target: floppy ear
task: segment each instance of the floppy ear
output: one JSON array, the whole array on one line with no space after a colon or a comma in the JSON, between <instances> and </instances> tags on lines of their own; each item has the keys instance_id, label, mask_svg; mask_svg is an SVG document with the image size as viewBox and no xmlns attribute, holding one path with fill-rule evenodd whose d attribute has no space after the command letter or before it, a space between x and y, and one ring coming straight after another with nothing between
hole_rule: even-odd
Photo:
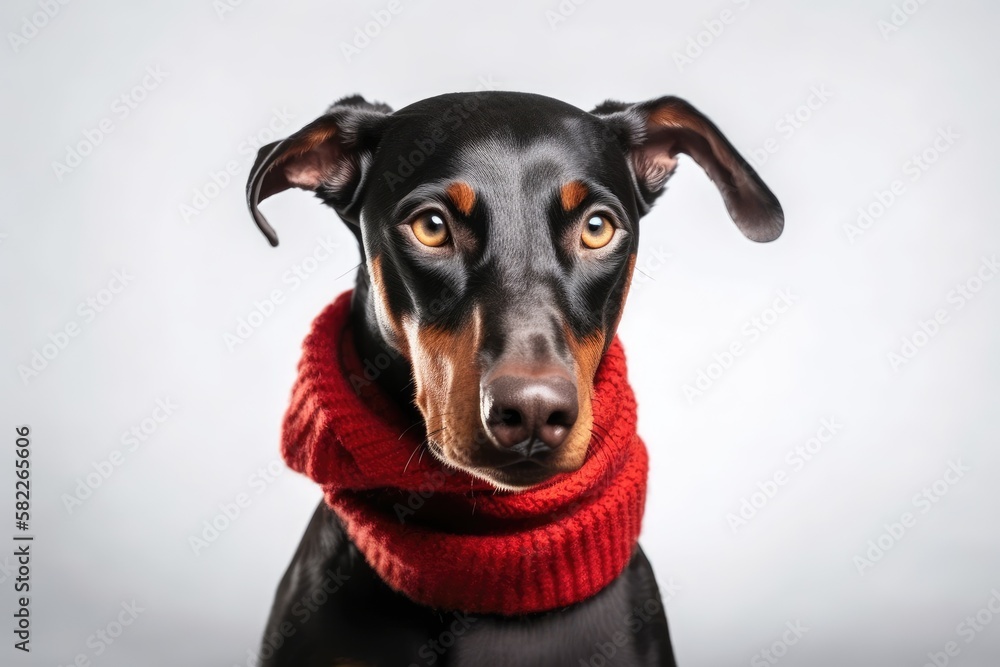
<instances>
[{"instance_id":1,"label":"floppy ear","mask_svg":"<svg viewBox=\"0 0 1000 667\"><path fill-rule=\"evenodd\" d=\"M350 210L364 175L365 168L375 147L379 128L391 110L385 105L368 103L358 95L341 100L331 106L326 113L286 139L262 147L250 172L246 188L247 203L253 219L273 247L278 245L278 236L258 208L260 202L273 195L293 187L313 191L347 221L353 221Z\"/></svg>"},{"instance_id":2,"label":"floppy ear","mask_svg":"<svg viewBox=\"0 0 1000 667\"><path fill-rule=\"evenodd\" d=\"M677 165L677 153L686 154L702 167L721 193L729 214L743 234L753 241L766 242L778 238L783 230L784 219L780 203L753 169L711 121L687 102L679 98L670 96L632 105L609 101L601 104L591 112L606 120L624 143L646 212L660 194Z\"/></svg>"}]
</instances>

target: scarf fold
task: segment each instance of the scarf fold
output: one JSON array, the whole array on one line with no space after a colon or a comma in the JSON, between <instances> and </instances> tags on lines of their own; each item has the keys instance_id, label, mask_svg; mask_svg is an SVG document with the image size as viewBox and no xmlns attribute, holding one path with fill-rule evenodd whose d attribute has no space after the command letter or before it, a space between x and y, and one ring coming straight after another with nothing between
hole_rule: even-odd
<instances>
[{"instance_id":1,"label":"scarf fold","mask_svg":"<svg viewBox=\"0 0 1000 667\"><path fill-rule=\"evenodd\" d=\"M369 564L388 585L421 605L446 610L513 615L545 611L579 602L599 592L626 568L637 542L644 508L648 461L646 449L636 432L636 402L627 380L623 349L616 337L600 364L595 377L593 401L594 429L585 463L578 471L560 474L545 483L522 492L499 492L487 483L441 463L421 446L426 437L422 425L409 423L395 400L378 387L373 379L387 359L360 360L348 325L351 293L342 294L317 317L306 340L283 429L282 454L288 465L321 485L327 502Z\"/></svg>"}]
</instances>

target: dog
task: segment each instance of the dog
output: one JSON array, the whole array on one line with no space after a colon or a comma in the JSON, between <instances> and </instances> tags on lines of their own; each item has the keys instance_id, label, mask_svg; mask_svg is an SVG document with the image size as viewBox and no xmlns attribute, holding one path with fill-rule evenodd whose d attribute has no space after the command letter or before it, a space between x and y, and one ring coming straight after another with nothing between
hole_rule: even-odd
<instances>
[{"instance_id":1,"label":"dog","mask_svg":"<svg viewBox=\"0 0 1000 667\"><path fill-rule=\"evenodd\" d=\"M684 153L695 161L715 184L736 227L753 242L768 242L780 236L785 221L779 201L715 125L691 105L672 95L636 104L606 101L589 112L541 95L495 91L438 95L396 111L357 95L338 100L326 113L286 139L261 148L246 187L251 216L273 246L278 237L257 206L265 199L292 187L311 191L336 211L358 241L362 259L350 303L349 327L359 358L384 360L373 382L423 429L428 460L491 486L498 497L516 496L572 474L583 466L595 435L593 384L598 365L613 342L634 270L641 218L651 209ZM620 574L589 598L554 609L512 614L471 612L423 605L388 584L350 537L343 518L321 501L277 591L260 654L263 666L398 665L498 666L555 665L675 665L667 622L651 565L637 544ZM442 313L430 305L448 294Z\"/></svg>"}]
</instances>

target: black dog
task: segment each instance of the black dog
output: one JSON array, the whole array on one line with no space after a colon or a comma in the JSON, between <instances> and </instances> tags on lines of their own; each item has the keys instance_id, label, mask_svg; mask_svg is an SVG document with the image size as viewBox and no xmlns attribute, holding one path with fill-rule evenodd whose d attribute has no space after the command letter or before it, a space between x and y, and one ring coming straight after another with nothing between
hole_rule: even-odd
<instances>
[{"instance_id":1,"label":"black dog","mask_svg":"<svg viewBox=\"0 0 1000 667\"><path fill-rule=\"evenodd\" d=\"M257 208L259 201L293 186L312 191L337 212L358 239L363 261L353 296L351 320L359 355L366 358L406 347L377 381L425 423L429 450L441 460L511 492L581 467L591 435L590 394L595 366L615 334L627 293L638 245L639 219L648 212L674 170L678 152L691 156L716 184L735 223L748 238L762 243L779 237L784 219L777 199L710 120L680 98L666 97L640 104L606 102L590 112L532 93L443 94L396 111L356 96L337 101L327 113L287 139L261 149L247 186L248 202L255 221L274 246L277 236ZM302 667L336 665L675 665L659 592L647 559L638 548L624 573L594 597L564 609L515 617L441 612L416 604L381 581L345 534L340 520L321 503L278 590L264 640L263 664ZM448 311L434 320L438 346L422 353L418 335L431 301L450 293ZM450 355L467 372L444 383L427 378L434 355ZM332 592L314 614L296 614L296 605L319 589ZM602 652L602 644L626 618L635 622L624 642ZM459 334L474 316L481 333L472 346Z\"/></svg>"}]
</instances>

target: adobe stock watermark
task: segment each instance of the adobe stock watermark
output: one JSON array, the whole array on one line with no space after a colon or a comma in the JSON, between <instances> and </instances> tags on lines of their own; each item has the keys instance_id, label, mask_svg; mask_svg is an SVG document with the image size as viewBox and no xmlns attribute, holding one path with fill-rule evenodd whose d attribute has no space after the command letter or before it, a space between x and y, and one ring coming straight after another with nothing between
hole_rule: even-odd
<instances>
[{"instance_id":1,"label":"adobe stock watermark","mask_svg":"<svg viewBox=\"0 0 1000 667\"><path fill-rule=\"evenodd\" d=\"M212 5L213 10L220 21L224 21L227 17L230 14L243 5L245 0L213 0Z\"/></svg>"},{"instance_id":2,"label":"adobe stock watermark","mask_svg":"<svg viewBox=\"0 0 1000 667\"><path fill-rule=\"evenodd\" d=\"M0 584L4 583L16 573L17 569L16 565L12 563L10 556L4 556L2 563L0 563Z\"/></svg>"},{"instance_id":3,"label":"adobe stock watermark","mask_svg":"<svg viewBox=\"0 0 1000 667\"><path fill-rule=\"evenodd\" d=\"M992 588L990 592L990 596L984 605L972 614L965 617L955 628L954 634L964 641L965 646L971 644L992 622L996 617L1000 616L1000 590ZM946 667L952 662L952 658L958 657L961 653L962 647L956 639L951 639L944 644L941 651L934 651L926 653L928 660L921 667Z\"/></svg>"},{"instance_id":4,"label":"adobe stock watermark","mask_svg":"<svg viewBox=\"0 0 1000 667\"><path fill-rule=\"evenodd\" d=\"M959 460L948 461L948 467L940 477L912 496L911 503L918 512L906 511L901 514L897 521L883 524L884 531L874 539L868 541L866 549L860 554L854 556L852 561L858 572L862 576L877 563L916 526L920 516L927 514L949 491L952 487L960 482L971 469Z\"/></svg>"},{"instance_id":5,"label":"adobe stock watermark","mask_svg":"<svg viewBox=\"0 0 1000 667\"><path fill-rule=\"evenodd\" d=\"M711 362L699 369L693 382L683 385L682 390L690 405L701 397L734 366L736 360L741 356L768 331L772 329L781 317L790 310L797 300L796 296L787 290L779 290L771 305L762 310L758 315L747 320L740 328L740 337L734 340L722 351L714 354Z\"/></svg>"},{"instance_id":6,"label":"adobe stock watermark","mask_svg":"<svg viewBox=\"0 0 1000 667\"><path fill-rule=\"evenodd\" d=\"M899 3L895 3L891 5L891 11L887 19L879 19L875 24L884 40L888 40L892 34L898 32L901 28L907 24L911 17L918 13L927 0L904 0Z\"/></svg>"},{"instance_id":7,"label":"adobe stock watermark","mask_svg":"<svg viewBox=\"0 0 1000 667\"><path fill-rule=\"evenodd\" d=\"M825 445L829 444L844 427L835 416L822 419L814 435L789 450L783 459L788 468L780 467L766 479L757 483L757 490L741 498L737 510L726 515L726 520L734 534L744 527L775 498L781 488L788 484L792 477L799 472L823 450Z\"/></svg>"},{"instance_id":8,"label":"adobe stock watermark","mask_svg":"<svg viewBox=\"0 0 1000 667\"><path fill-rule=\"evenodd\" d=\"M990 257L982 257L981 262L972 276L957 284L947 294L945 298L946 305L935 310L930 317L918 321L916 329L900 339L900 347L887 352L887 360L893 371L898 372L901 367L910 363L941 331L944 326L950 322L953 314L962 309L975 298L985 285L994 279L1000 271L1000 266L995 253Z\"/></svg>"},{"instance_id":9,"label":"adobe stock watermark","mask_svg":"<svg viewBox=\"0 0 1000 667\"><path fill-rule=\"evenodd\" d=\"M259 650L247 649L247 658L243 666L234 663L233 667L256 667L264 660L270 660L289 638L295 635L299 628L307 623L314 613L318 612L335 594L339 592L351 577L343 572L339 566L335 571L327 568L320 583L305 592L289 609L295 623L285 620L272 630L266 633Z\"/></svg>"},{"instance_id":10,"label":"adobe stock watermark","mask_svg":"<svg viewBox=\"0 0 1000 667\"><path fill-rule=\"evenodd\" d=\"M134 279L126 268L114 271L106 286L79 303L75 311L77 317L70 320L58 330L47 335L47 342L32 350L27 364L18 364L17 370L22 382L26 386L48 368L68 346L72 340L81 334L87 324L92 323L98 315L106 310L117 297Z\"/></svg>"},{"instance_id":11,"label":"adobe stock watermark","mask_svg":"<svg viewBox=\"0 0 1000 667\"><path fill-rule=\"evenodd\" d=\"M121 601L120 608L115 617L104 626L94 631L85 641L86 648L91 650L78 652L71 661L66 663L66 667L91 667L100 661L95 660L105 654L115 642L119 640L127 628L133 625L141 613L145 612L145 608L139 607L136 601L132 600L131 602ZM58 667L64 667L61 663Z\"/></svg>"},{"instance_id":12,"label":"adobe stock watermark","mask_svg":"<svg viewBox=\"0 0 1000 667\"><path fill-rule=\"evenodd\" d=\"M917 183L936 161L937 162L943 154L949 151L960 137L950 126L938 128L936 136L929 145L905 161L901 168L903 178L897 178L891 181L885 189L875 191L869 203L858 208L855 222L844 224L843 229L849 243L853 245L859 237L865 234L907 191L907 183Z\"/></svg>"},{"instance_id":13,"label":"adobe stock watermark","mask_svg":"<svg viewBox=\"0 0 1000 667\"><path fill-rule=\"evenodd\" d=\"M85 127L81 132L82 138L71 144L66 144L62 163L56 160L51 163L52 168L58 182L62 182L64 178L82 165L85 159L91 155L119 125L118 124L124 121L148 98L150 93L160 87L169 74L161 69L160 64L146 67L143 77L137 84L114 99L109 106L110 113L101 119L92 127Z\"/></svg>"},{"instance_id":14,"label":"adobe stock watermark","mask_svg":"<svg viewBox=\"0 0 1000 667\"><path fill-rule=\"evenodd\" d=\"M785 622L785 629L779 637L767 647L763 648L750 659L750 667L766 667L777 664L788 652L791 647L797 644L809 630L798 620Z\"/></svg>"},{"instance_id":15,"label":"adobe stock watermark","mask_svg":"<svg viewBox=\"0 0 1000 667\"><path fill-rule=\"evenodd\" d=\"M257 151L262 147L276 140L280 133L289 127L294 115L284 109L272 109L272 115L266 124L244 138L238 145L236 149L237 158L228 160L221 166L208 172L208 178L200 185L194 188L190 200L178 204L178 211L182 220L188 224L207 209L211 203L219 197L221 193L233 183L233 179L243 174L256 158Z\"/></svg>"},{"instance_id":16,"label":"adobe stock watermark","mask_svg":"<svg viewBox=\"0 0 1000 667\"><path fill-rule=\"evenodd\" d=\"M22 17L17 32L9 31L7 37L12 50L16 54L33 39L61 13L63 7L72 0L37 0L38 10Z\"/></svg>"},{"instance_id":17,"label":"adobe stock watermark","mask_svg":"<svg viewBox=\"0 0 1000 667\"><path fill-rule=\"evenodd\" d=\"M630 643L631 637L637 634L648 624L659 617L665 607L676 595L680 588L671 577L661 591L661 597L651 597L640 603L635 604L622 618L620 626L602 640L593 642L594 651L588 659L580 658L578 662L579 667L607 667L621 663L615 659L619 651Z\"/></svg>"},{"instance_id":18,"label":"adobe stock watermark","mask_svg":"<svg viewBox=\"0 0 1000 667\"><path fill-rule=\"evenodd\" d=\"M546 10L544 15L549 25L550 29L554 31L576 13L577 9L588 2L588 0L561 0L554 7Z\"/></svg>"},{"instance_id":19,"label":"adobe stock watermark","mask_svg":"<svg viewBox=\"0 0 1000 667\"><path fill-rule=\"evenodd\" d=\"M492 74L478 76L476 85L472 91L478 93L480 92L498 90L501 84L500 82L495 81Z\"/></svg>"},{"instance_id":20,"label":"adobe stock watermark","mask_svg":"<svg viewBox=\"0 0 1000 667\"><path fill-rule=\"evenodd\" d=\"M459 470L451 467L442 467L425 474L425 480L416 490L410 491L405 500L394 504L393 510L399 522L404 525L409 517L415 515L434 494L443 487L449 477L453 476Z\"/></svg>"},{"instance_id":21,"label":"adobe stock watermark","mask_svg":"<svg viewBox=\"0 0 1000 667\"><path fill-rule=\"evenodd\" d=\"M384 171L382 176L391 193L407 179L419 170L429 157L434 154L438 147L450 138L450 133L457 131L479 109L483 102L481 93L467 96L444 111L425 134L414 139L404 152L397 155L396 169Z\"/></svg>"},{"instance_id":22,"label":"adobe stock watermark","mask_svg":"<svg viewBox=\"0 0 1000 667\"><path fill-rule=\"evenodd\" d=\"M738 18L739 12L726 8L721 10L717 16L703 21L701 30L693 35L689 36L683 49L673 51L673 60L679 72L683 72L685 68L690 66L708 50L725 31L727 26L734 24ZM747 9L751 4L753 0L732 0L732 4L742 11Z\"/></svg>"},{"instance_id":23,"label":"adobe stock watermark","mask_svg":"<svg viewBox=\"0 0 1000 667\"><path fill-rule=\"evenodd\" d=\"M179 406L169 397L155 399L155 406L148 415L122 433L119 440L123 448L112 450L107 457L91 463L92 470L75 480L75 486L71 493L64 493L59 497L70 516L78 509L100 488L110 479L119 467L123 465L128 455L137 452L159 429L172 416Z\"/></svg>"},{"instance_id":24,"label":"adobe stock watermark","mask_svg":"<svg viewBox=\"0 0 1000 667\"><path fill-rule=\"evenodd\" d=\"M370 12L371 19L361 26L355 26L351 42L341 41L339 46L347 64L351 62L373 43L403 10L405 6L402 0L389 0L384 7Z\"/></svg>"},{"instance_id":25,"label":"adobe stock watermark","mask_svg":"<svg viewBox=\"0 0 1000 667\"><path fill-rule=\"evenodd\" d=\"M229 351L233 352L252 337L257 330L276 313L277 309L286 302L287 297L296 291L335 256L341 244L334 241L332 235L317 238L317 243L309 253L282 273L280 280L285 289L275 287L263 298L255 301L252 308L247 315L239 318L233 331L223 332L223 341Z\"/></svg>"},{"instance_id":26,"label":"adobe stock watermark","mask_svg":"<svg viewBox=\"0 0 1000 667\"><path fill-rule=\"evenodd\" d=\"M484 101L484 92L496 90L499 84L489 75L479 77L473 93L464 97L461 102L457 102L447 109L430 124L430 129L417 138L401 152L396 155L397 163L394 169L384 170L382 176L391 192L417 172L430 156L434 154L439 146L449 139L451 133L457 131L468 119L472 118Z\"/></svg>"},{"instance_id":27,"label":"adobe stock watermark","mask_svg":"<svg viewBox=\"0 0 1000 667\"><path fill-rule=\"evenodd\" d=\"M800 105L791 111L786 113L774 123L774 127L779 136L767 137L758 148L750 150L747 155L749 163L757 169L761 168L769 159L779 151L782 145L790 139L807 123L813 118L814 113L821 109L834 96L824 83L810 87L809 93Z\"/></svg>"},{"instance_id":28,"label":"adobe stock watermark","mask_svg":"<svg viewBox=\"0 0 1000 667\"><path fill-rule=\"evenodd\" d=\"M667 266L667 261L674 255L665 250L662 246L658 246L650 251L641 261L637 261L633 273L629 289L630 294L634 293L648 284L655 282L654 274L660 271Z\"/></svg>"},{"instance_id":29,"label":"adobe stock watermark","mask_svg":"<svg viewBox=\"0 0 1000 667\"><path fill-rule=\"evenodd\" d=\"M410 663L409 667L418 667L422 664L428 666L437 664L458 639L469 631L478 618L467 613L457 611L452 613L453 619L447 628L439 634L437 638L429 640L419 647L417 654L423 661L422 663Z\"/></svg>"},{"instance_id":30,"label":"adobe stock watermark","mask_svg":"<svg viewBox=\"0 0 1000 667\"><path fill-rule=\"evenodd\" d=\"M255 498L264 493L287 470L282 460L276 459L261 467L247 477L246 484L249 490L239 492L231 499L218 504L218 512L208 519L204 520L199 530L189 535L187 541L194 555L199 556L238 520L253 503Z\"/></svg>"}]
</instances>

